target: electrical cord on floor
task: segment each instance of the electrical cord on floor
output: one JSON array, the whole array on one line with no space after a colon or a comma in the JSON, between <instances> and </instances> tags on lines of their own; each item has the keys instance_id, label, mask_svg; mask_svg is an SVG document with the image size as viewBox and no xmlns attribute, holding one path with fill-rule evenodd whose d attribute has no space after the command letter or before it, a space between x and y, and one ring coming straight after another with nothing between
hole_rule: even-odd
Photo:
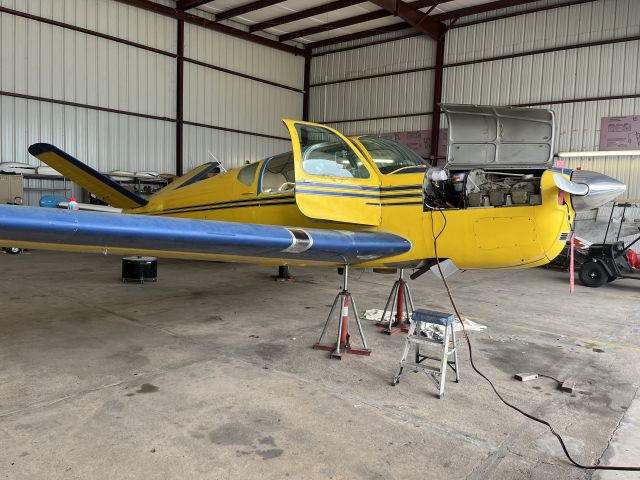
<instances>
[{"instance_id":1,"label":"electrical cord on floor","mask_svg":"<svg viewBox=\"0 0 640 480\"><path fill-rule=\"evenodd\" d=\"M537 374L538 377L541 377L550 379L558 383L558 384L562 384L563 382L552 376L543 374Z\"/></svg>"},{"instance_id":2,"label":"electrical cord on floor","mask_svg":"<svg viewBox=\"0 0 640 480\"><path fill-rule=\"evenodd\" d=\"M591 470L637 471L640 471L640 467L618 466L583 465L575 461L571 456L561 435L555 431L551 424L545 420L528 413L504 399L490 379L476 367L473 358L472 347L470 339L465 327L463 318L460 314L447 281L442 271L437 250L437 241L447 227L447 220L446 216L442 210L438 209L442 216L444 221L443 227L437 235L435 234L434 219L434 209L431 213L431 222L432 232L434 239L434 252L437 263L436 264L450 301L454 311L462 326L463 333L468 347L469 358L472 369L488 383L496 395L502 403L529 419L546 426L557 439L567 459L575 466L582 469ZM558 381L558 380L552 377L544 375L538 375L543 376Z\"/></svg>"}]
</instances>

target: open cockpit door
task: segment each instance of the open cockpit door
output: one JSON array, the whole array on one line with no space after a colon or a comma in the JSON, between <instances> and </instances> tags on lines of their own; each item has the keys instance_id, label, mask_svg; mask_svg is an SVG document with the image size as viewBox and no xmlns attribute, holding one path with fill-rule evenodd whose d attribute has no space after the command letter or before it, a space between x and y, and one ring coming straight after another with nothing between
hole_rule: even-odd
<instances>
[{"instance_id":1,"label":"open cockpit door","mask_svg":"<svg viewBox=\"0 0 640 480\"><path fill-rule=\"evenodd\" d=\"M337 131L328 127L307 122L284 120L291 137L294 155L295 175L295 193L296 203L301 212L307 217L320 220L375 226L380 225L381 215L379 177L352 143Z\"/></svg>"}]
</instances>

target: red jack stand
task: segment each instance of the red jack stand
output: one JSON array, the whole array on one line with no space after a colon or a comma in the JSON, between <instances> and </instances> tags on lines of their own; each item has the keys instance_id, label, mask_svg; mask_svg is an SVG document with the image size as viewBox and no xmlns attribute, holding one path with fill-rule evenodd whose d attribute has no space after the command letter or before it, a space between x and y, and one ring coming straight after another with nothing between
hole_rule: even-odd
<instances>
[{"instance_id":1,"label":"red jack stand","mask_svg":"<svg viewBox=\"0 0 640 480\"><path fill-rule=\"evenodd\" d=\"M400 269L400 274L393 286L382 315L381 321L376 323L376 326L386 329L383 332L392 336L401 332L409 332L410 320L414 310L414 306L410 290L404 278L404 269ZM388 312L389 314L389 319L385 320Z\"/></svg>"},{"instance_id":2,"label":"red jack stand","mask_svg":"<svg viewBox=\"0 0 640 480\"><path fill-rule=\"evenodd\" d=\"M345 265L342 272L343 276L343 285L341 290L336 297L334 301L328 317L318 342L312 346L315 349L331 351L331 358L341 359L344 354L354 354L358 355L369 356L371 352L368 348L364 335L354 300L351 294L348 290L348 266ZM338 305L340 306L340 312L338 316L338 330L337 339L335 344L325 344L321 343L335 310ZM363 344L363 348L352 348L350 341L349 327L350 311L350 306L355 316L355 321Z\"/></svg>"}]
</instances>

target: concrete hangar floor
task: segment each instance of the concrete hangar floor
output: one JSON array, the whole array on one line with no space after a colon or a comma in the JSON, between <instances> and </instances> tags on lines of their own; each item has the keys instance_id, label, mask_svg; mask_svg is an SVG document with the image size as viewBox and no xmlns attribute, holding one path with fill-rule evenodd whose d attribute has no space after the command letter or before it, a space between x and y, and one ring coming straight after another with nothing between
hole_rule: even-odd
<instances>
[{"instance_id":1,"label":"concrete hangar floor","mask_svg":"<svg viewBox=\"0 0 640 480\"><path fill-rule=\"evenodd\" d=\"M444 400L435 397L435 386L422 374L406 373L398 387L391 386L403 345L402 336L388 337L366 320L364 329L373 352L371 357L349 356L341 361L329 360L327 352L312 350L341 281L335 270L295 269L296 282L280 283L270 279L274 269L240 265L159 260L159 283L141 285L120 283L120 258L40 252L0 256L2 305L0 312L0 479L70 478L378 479L638 478L581 471L568 463L551 433L500 404L486 383L470 369L466 345L461 346L461 383L448 382ZM548 419L566 439L574 457L583 463L638 464L640 442L632 425L640 419L638 398L640 338L640 291L632 281L618 281L595 291L578 285L574 295L569 297L567 273L550 270L460 272L449 279L463 314L489 328L471 333L476 361L508 399L532 413ZM353 270L349 284L360 309L382 308L394 278ZM428 273L410 284L418 307L451 310L440 281ZM576 381L574 394L560 392L554 382L545 378L523 383L512 379L517 372L536 372Z\"/></svg>"}]
</instances>

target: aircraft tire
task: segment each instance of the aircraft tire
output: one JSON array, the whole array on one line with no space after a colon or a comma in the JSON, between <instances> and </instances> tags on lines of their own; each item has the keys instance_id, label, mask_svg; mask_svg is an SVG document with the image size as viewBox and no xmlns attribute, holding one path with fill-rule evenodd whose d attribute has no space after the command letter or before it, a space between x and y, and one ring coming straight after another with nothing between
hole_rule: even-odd
<instances>
[{"instance_id":1,"label":"aircraft tire","mask_svg":"<svg viewBox=\"0 0 640 480\"><path fill-rule=\"evenodd\" d=\"M6 253L11 254L18 254L22 253L22 249L17 247L3 247L3 249Z\"/></svg>"},{"instance_id":2,"label":"aircraft tire","mask_svg":"<svg viewBox=\"0 0 640 480\"><path fill-rule=\"evenodd\" d=\"M593 288L601 287L603 285L608 281L609 275L601 264L597 262L587 262L582 265L579 273L579 277L583 285Z\"/></svg>"}]
</instances>

